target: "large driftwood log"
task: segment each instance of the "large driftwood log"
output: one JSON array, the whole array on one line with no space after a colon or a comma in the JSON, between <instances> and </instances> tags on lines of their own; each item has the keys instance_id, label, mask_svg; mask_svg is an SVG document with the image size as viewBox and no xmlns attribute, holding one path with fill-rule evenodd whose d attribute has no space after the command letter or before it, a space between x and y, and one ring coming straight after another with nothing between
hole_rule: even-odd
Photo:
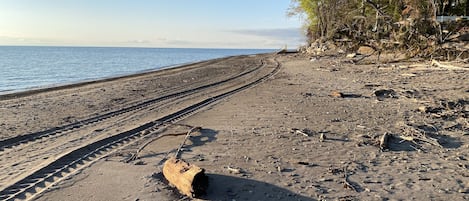
<instances>
[{"instance_id":1,"label":"large driftwood log","mask_svg":"<svg viewBox=\"0 0 469 201\"><path fill-rule=\"evenodd\" d=\"M205 194L208 186L208 177L204 174L205 170L195 165L187 163L181 159L177 159L171 156L165 163L163 167L163 173L164 177L168 180L170 184L176 187L181 193L190 197L199 197Z\"/></svg>"}]
</instances>

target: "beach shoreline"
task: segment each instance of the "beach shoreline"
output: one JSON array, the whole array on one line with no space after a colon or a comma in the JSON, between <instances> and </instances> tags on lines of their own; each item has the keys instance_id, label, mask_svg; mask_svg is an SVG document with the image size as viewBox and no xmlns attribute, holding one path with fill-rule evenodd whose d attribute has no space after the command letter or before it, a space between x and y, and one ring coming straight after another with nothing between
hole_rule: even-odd
<instances>
[{"instance_id":1,"label":"beach shoreline","mask_svg":"<svg viewBox=\"0 0 469 201\"><path fill-rule=\"evenodd\" d=\"M468 123L469 95L469 77L465 72L413 67L413 63L353 65L345 58L337 56L311 59L307 54L262 54L247 56L237 56L201 62L178 68L140 74L127 77L29 94L16 98L0 98L0 115L4 118L0 126L1 140L51 129L56 133L0 151L2 188L15 176L27 175L28 171L54 161L57 157L87 144L149 124L157 119L191 107L196 103L202 103L229 91L244 88L239 91L207 105L167 125L164 130L148 130L148 135L100 159L79 171L71 178L59 182L38 196L35 200L176 200L183 199L158 176L167 153L173 154L185 137L176 133L187 133L189 126L203 128L190 137L181 154L181 158L205 169L209 177L209 190L202 200L391 200L408 199L423 200L440 199L463 200L469 198L469 178L467 162L469 155L469 127ZM123 163L147 142L151 142L138 155L137 160ZM392 136L387 147L380 147L380 138L386 133ZM272 72L276 73L255 85L243 88L248 83L253 83ZM154 141L150 140L159 135L170 135Z\"/></svg>"},{"instance_id":2,"label":"beach shoreline","mask_svg":"<svg viewBox=\"0 0 469 201\"><path fill-rule=\"evenodd\" d=\"M40 93L66 89L94 84L104 83L121 79L132 78L142 76L153 73L156 73L160 71L165 71L187 67L208 62L217 61L227 59L234 57L243 56L249 56L271 54L269 53L262 53L258 54L239 55L222 57L213 59L197 61L166 66L160 67L153 69L148 69L132 73L99 78L95 79L86 79L72 82L34 87L23 89L12 90L0 91L0 100L4 100L23 97Z\"/></svg>"}]
</instances>

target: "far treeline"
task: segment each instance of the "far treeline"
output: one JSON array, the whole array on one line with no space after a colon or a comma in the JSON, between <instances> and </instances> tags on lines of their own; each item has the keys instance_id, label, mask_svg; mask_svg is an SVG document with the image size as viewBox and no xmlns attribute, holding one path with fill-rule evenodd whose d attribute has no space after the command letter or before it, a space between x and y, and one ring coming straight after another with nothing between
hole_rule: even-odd
<instances>
[{"instance_id":1,"label":"far treeline","mask_svg":"<svg viewBox=\"0 0 469 201\"><path fill-rule=\"evenodd\" d=\"M298 15L306 17L306 34L310 44L331 42L338 46L350 50L357 49L361 46L368 46L380 52L401 50L405 50L409 57L431 57L437 54L448 54L448 51L455 51L451 57L467 57L468 52L467 45L469 38L469 22L467 18L469 14L469 0L292 0L292 4L288 15Z\"/></svg>"}]
</instances>

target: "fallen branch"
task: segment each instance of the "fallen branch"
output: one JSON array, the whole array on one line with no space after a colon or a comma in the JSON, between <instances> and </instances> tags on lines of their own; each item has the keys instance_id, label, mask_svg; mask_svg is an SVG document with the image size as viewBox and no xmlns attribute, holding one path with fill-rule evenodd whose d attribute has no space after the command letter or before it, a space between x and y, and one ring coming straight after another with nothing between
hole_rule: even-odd
<instances>
[{"instance_id":1,"label":"fallen branch","mask_svg":"<svg viewBox=\"0 0 469 201\"><path fill-rule=\"evenodd\" d=\"M188 131L190 132L178 133L172 133L168 134L160 135L152 139L151 139L145 143L140 147L139 148L131 157L124 161L127 163L128 163L135 160L139 158L139 153L144 150L144 148L153 142L164 137L171 136L175 136L186 135L190 134L191 131L192 133L195 128L199 128L200 130L200 127L194 127L187 125L183 125L186 126L190 127L192 128ZM184 141L185 142L186 138ZM179 153L179 150L178 151Z\"/></svg>"},{"instance_id":2,"label":"fallen branch","mask_svg":"<svg viewBox=\"0 0 469 201\"><path fill-rule=\"evenodd\" d=\"M124 161L127 163L128 163L135 160L139 158L138 156L141 151L147 146L153 142L163 137L172 136L176 136L185 135L186 133L185 131L184 133L168 134L158 136L152 139L151 139L142 145L131 157Z\"/></svg>"},{"instance_id":3,"label":"fallen branch","mask_svg":"<svg viewBox=\"0 0 469 201\"><path fill-rule=\"evenodd\" d=\"M201 127L194 127L192 128L187 132L186 136L181 144L175 154L175 158L178 158L179 153L185 144L186 140L189 138L191 133L197 131L201 129Z\"/></svg>"}]
</instances>

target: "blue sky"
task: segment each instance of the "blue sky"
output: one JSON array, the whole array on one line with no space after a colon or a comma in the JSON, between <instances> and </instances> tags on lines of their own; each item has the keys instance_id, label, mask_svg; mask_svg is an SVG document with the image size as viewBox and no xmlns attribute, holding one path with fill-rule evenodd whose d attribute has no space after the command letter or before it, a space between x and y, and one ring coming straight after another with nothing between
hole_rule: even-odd
<instances>
[{"instance_id":1,"label":"blue sky","mask_svg":"<svg viewBox=\"0 0 469 201\"><path fill-rule=\"evenodd\" d=\"M295 48L304 42L301 27L301 21L297 18L290 18L285 15L290 4L290 0L0 0L0 45L47 45L70 46L116 46L139 47L190 47L213 48L280 48L286 45L290 48Z\"/></svg>"}]
</instances>

